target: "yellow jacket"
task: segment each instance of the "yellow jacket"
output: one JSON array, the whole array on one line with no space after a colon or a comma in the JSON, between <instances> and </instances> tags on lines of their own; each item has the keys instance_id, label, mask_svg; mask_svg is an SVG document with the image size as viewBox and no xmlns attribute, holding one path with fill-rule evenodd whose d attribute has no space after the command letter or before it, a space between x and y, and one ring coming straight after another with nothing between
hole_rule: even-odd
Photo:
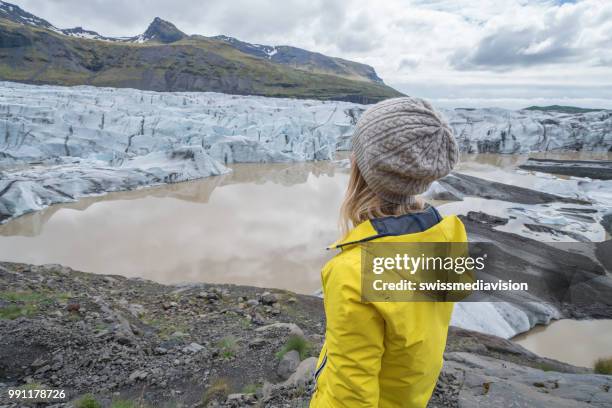
<instances>
[{"instance_id":1,"label":"yellow jacket","mask_svg":"<svg viewBox=\"0 0 612 408\"><path fill-rule=\"evenodd\" d=\"M315 372L316 388L310 404L311 408L363 407L374 408L415 408L426 407L434 388L441 369L449 322L454 304L449 302L383 302L361 303L361 250L358 243L366 241L385 242L468 242L463 223L455 216L449 216L442 219L435 208L430 207L421 213L382 218L364 222L357 226L342 240L334 244L331 248L342 248L341 252L326 264L321 272L326 320L326 335Z\"/></svg>"}]
</instances>

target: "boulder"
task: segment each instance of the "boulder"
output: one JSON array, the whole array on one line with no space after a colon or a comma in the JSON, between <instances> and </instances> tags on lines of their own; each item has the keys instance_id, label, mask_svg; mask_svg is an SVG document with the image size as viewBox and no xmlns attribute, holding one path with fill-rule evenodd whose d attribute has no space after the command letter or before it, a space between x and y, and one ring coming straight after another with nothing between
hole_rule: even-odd
<instances>
[{"instance_id":1,"label":"boulder","mask_svg":"<svg viewBox=\"0 0 612 408\"><path fill-rule=\"evenodd\" d=\"M288 331L290 335L304 336L304 332L300 327L293 323L276 322L271 324L256 328L255 331L258 332L267 332L273 330L281 330Z\"/></svg>"},{"instance_id":2,"label":"boulder","mask_svg":"<svg viewBox=\"0 0 612 408\"><path fill-rule=\"evenodd\" d=\"M607 212L609 213L604 214L600 222L608 234L612 236L612 212Z\"/></svg>"},{"instance_id":3,"label":"boulder","mask_svg":"<svg viewBox=\"0 0 612 408\"><path fill-rule=\"evenodd\" d=\"M290 377L295 371L300 363L300 357L299 352L295 350L291 350L284 354L279 363L277 369L277 373L281 378L286 379Z\"/></svg>"},{"instance_id":4,"label":"boulder","mask_svg":"<svg viewBox=\"0 0 612 408\"><path fill-rule=\"evenodd\" d=\"M470 196L526 204L541 204L554 202L558 202L580 204L589 204L587 201L574 198L561 196L517 186L496 182L465 174L454 172L438 181L442 186L453 188L466 196Z\"/></svg>"},{"instance_id":5,"label":"boulder","mask_svg":"<svg viewBox=\"0 0 612 408\"><path fill-rule=\"evenodd\" d=\"M205 347L197 343L193 342L187 345L188 346L183 347L182 351L185 353L194 354L202 350L204 350Z\"/></svg>"},{"instance_id":6,"label":"boulder","mask_svg":"<svg viewBox=\"0 0 612 408\"><path fill-rule=\"evenodd\" d=\"M306 386L313 378L316 367L317 362L317 358L313 357L309 357L302 361L298 366L295 371L282 385L289 386Z\"/></svg>"}]
</instances>

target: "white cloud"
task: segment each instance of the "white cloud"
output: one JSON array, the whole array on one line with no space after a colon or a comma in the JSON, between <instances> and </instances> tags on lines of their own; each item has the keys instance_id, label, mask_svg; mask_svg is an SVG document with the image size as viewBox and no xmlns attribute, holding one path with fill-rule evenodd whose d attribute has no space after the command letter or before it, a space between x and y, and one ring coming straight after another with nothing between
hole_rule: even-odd
<instances>
[{"instance_id":1,"label":"white cloud","mask_svg":"<svg viewBox=\"0 0 612 408\"><path fill-rule=\"evenodd\" d=\"M612 55L612 50L604 45L612 41L611 21L601 20L602 14L612 14L612 3L594 0L560 6L551 5L534 7L528 6L522 7L513 12L513 18L509 20L496 17L491 18L484 27L481 39L477 42L457 51L451 58L451 64L460 69L486 69L509 70L517 66L544 65L559 63L578 63L585 66L592 65L602 57Z\"/></svg>"},{"instance_id":2,"label":"white cloud","mask_svg":"<svg viewBox=\"0 0 612 408\"><path fill-rule=\"evenodd\" d=\"M409 56L406 56L400 60L398 67L398 72L409 70L408 71L415 69L418 66L420 62L418 58Z\"/></svg>"},{"instance_id":3,"label":"white cloud","mask_svg":"<svg viewBox=\"0 0 612 408\"><path fill-rule=\"evenodd\" d=\"M107 35L133 35L142 32L155 15L171 21L187 33L208 35L225 34L251 42L292 45L373 65L386 82L406 93L444 100L482 100L488 98L497 101L537 98L584 101L606 100L597 89L612 89L612 2L608 0L556 1L548 0L388 0L377 2L362 0L194 0L143 0L126 2L122 0L56 0L52 1L14 0L19 5L61 27L81 25Z\"/></svg>"}]
</instances>

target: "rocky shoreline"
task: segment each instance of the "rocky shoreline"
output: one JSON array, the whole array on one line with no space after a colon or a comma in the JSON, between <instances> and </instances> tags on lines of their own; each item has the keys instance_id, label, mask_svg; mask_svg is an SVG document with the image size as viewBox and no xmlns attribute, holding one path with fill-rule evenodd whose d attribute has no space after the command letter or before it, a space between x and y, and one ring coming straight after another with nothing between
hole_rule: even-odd
<instances>
[{"instance_id":1,"label":"rocky shoreline","mask_svg":"<svg viewBox=\"0 0 612 408\"><path fill-rule=\"evenodd\" d=\"M297 407L306 406L311 392L315 357L323 341L324 317L321 299L283 291L231 285L192 284L167 286L144 280L80 272L58 265L39 266L0 262L0 344L0 406L13 407L21 406L6 399L8 387L49 387L66 389L68 401L56 402L55 407L83 405L84 396L106 407L177 407ZM539 357L506 339L451 327L445 357L445 366L429 407L471 407L479 405L529 407L604 407L612 404L612 376L596 375L590 370Z\"/></svg>"}]
</instances>

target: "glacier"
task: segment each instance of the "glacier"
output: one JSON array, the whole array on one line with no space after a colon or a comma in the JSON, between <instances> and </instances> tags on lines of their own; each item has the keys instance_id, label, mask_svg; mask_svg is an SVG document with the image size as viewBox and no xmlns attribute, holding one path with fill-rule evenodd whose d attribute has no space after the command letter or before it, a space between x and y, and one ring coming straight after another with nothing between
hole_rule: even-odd
<instances>
[{"instance_id":1,"label":"glacier","mask_svg":"<svg viewBox=\"0 0 612 408\"><path fill-rule=\"evenodd\" d=\"M612 147L612 110L606 110L578 113L568 113L534 110L510 110L497 108L459 109L441 109L452 127L461 150L470 153L497 153L512 154L549 151L609 151Z\"/></svg>"},{"instance_id":2,"label":"glacier","mask_svg":"<svg viewBox=\"0 0 612 408\"><path fill-rule=\"evenodd\" d=\"M456 303L451 319L451 325L508 339L527 331L536 325L547 325L552 320L562 318L561 312L553 306L545 303L534 302L517 305L505 302L468 302L464 303Z\"/></svg>"},{"instance_id":3,"label":"glacier","mask_svg":"<svg viewBox=\"0 0 612 408\"><path fill-rule=\"evenodd\" d=\"M102 161L96 160L89 161L85 167L81 167L80 162L65 160L64 164L44 165L35 165L25 168L19 168L7 173L0 172L0 217L10 214L14 217L33 211L40 210L50 205L58 203L72 202L82 197L103 194L108 192L129 190L164 183L170 183L226 173L230 170L207 155L201 147L178 147L167 151L154 152L124 160L120 164L110 165ZM10 174L10 178L5 178L5 174Z\"/></svg>"},{"instance_id":4,"label":"glacier","mask_svg":"<svg viewBox=\"0 0 612 408\"><path fill-rule=\"evenodd\" d=\"M287 162L331 159L337 149L346 149L361 107L349 103L234 96L215 93L163 93L113 88L36 86L2 82L0 88L0 223L52 204L76 200L80 197L113 191L126 190L164 183L179 182L228 172L227 164L243 162Z\"/></svg>"},{"instance_id":5,"label":"glacier","mask_svg":"<svg viewBox=\"0 0 612 408\"><path fill-rule=\"evenodd\" d=\"M283 162L333 159L336 151L349 149L354 126L367 106L346 102L304 100L230 95L206 92L163 93L130 89L99 88L86 86L69 87L29 85L0 81L0 223L51 204L103 192L137 188L160 183L177 182L229 172L226 164L246 162ZM609 151L612 146L612 110L572 114L524 110L514 111L495 108L478 109L440 109L451 125L462 151L473 153L523 153L536 151L567 150ZM190 157L179 165L184 151L191 151ZM54 184L60 183L71 186L65 191ZM72 184L66 181L71 177L82 181Z\"/></svg>"}]
</instances>

